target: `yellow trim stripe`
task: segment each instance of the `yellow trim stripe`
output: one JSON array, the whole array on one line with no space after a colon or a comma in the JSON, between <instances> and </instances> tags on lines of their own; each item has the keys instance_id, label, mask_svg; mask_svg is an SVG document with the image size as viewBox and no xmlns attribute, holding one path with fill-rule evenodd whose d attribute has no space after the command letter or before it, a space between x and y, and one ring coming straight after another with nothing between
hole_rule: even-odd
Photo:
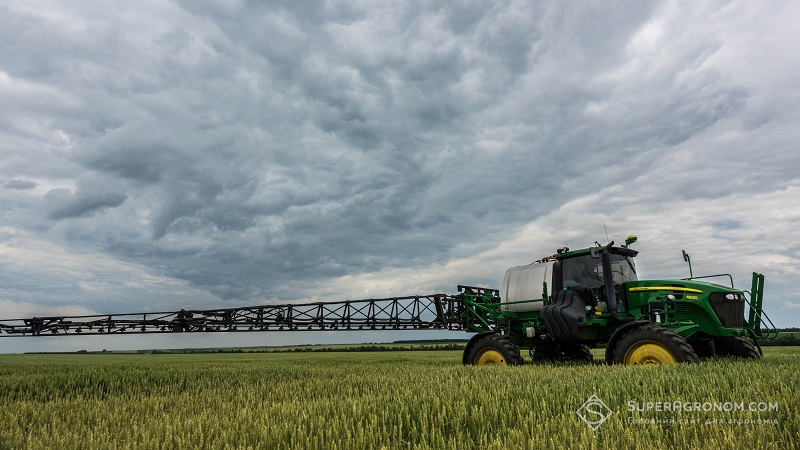
<instances>
[{"instance_id":1,"label":"yellow trim stripe","mask_svg":"<svg viewBox=\"0 0 800 450\"><path fill-rule=\"evenodd\" d=\"M698 289L681 287L669 286L649 286L647 287L634 287L630 288L630 292L653 291L659 291L663 290L676 291L690 292L697 293L703 293L703 291Z\"/></svg>"}]
</instances>

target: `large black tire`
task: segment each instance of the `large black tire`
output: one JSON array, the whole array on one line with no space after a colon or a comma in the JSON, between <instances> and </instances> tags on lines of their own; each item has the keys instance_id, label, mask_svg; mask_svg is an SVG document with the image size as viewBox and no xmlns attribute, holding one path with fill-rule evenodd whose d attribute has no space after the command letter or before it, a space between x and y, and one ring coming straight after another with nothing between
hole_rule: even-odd
<instances>
[{"instance_id":1,"label":"large black tire","mask_svg":"<svg viewBox=\"0 0 800 450\"><path fill-rule=\"evenodd\" d=\"M658 365L680 363L689 363L698 361L698 357L692 348L684 338L672 331L664 327L650 324L646 324L635 328L627 332L618 342L614 351L613 363L617 364L636 365Z\"/></svg>"},{"instance_id":2,"label":"large black tire","mask_svg":"<svg viewBox=\"0 0 800 450\"><path fill-rule=\"evenodd\" d=\"M534 362L576 361L587 362L593 362L594 358L590 350L587 346L575 343L565 342L540 342L533 350L531 354Z\"/></svg>"},{"instance_id":3,"label":"large black tire","mask_svg":"<svg viewBox=\"0 0 800 450\"><path fill-rule=\"evenodd\" d=\"M588 362L590 363L594 361L594 357L589 347L585 345L577 344L569 344L566 348L562 345L562 354L565 359L569 361L575 361Z\"/></svg>"},{"instance_id":4,"label":"large black tire","mask_svg":"<svg viewBox=\"0 0 800 450\"><path fill-rule=\"evenodd\" d=\"M476 365L498 365L502 366L511 365L522 365L524 361L520 354L519 348L506 336L496 335L490 335L482 338L476 342L472 347L467 358L469 364Z\"/></svg>"},{"instance_id":5,"label":"large black tire","mask_svg":"<svg viewBox=\"0 0 800 450\"><path fill-rule=\"evenodd\" d=\"M469 357L473 347L479 341L485 337L495 334L495 332L491 331L489 332L483 332L476 334L469 340L464 349L462 353L462 364L466 365L470 364Z\"/></svg>"},{"instance_id":6,"label":"large black tire","mask_svg":"<svg viewBox=\"0 0 800 450\"><path fill-rule=\"evenodd\" d=\"M690 341L690 344L697 355L701 359L712 358L715 354L715 347L713 341L709 339L704 340Z\"/></svg>"},{"instance_id":7,"label":"large black tire","mask_svg":"<svg viewBox=\"0 0 800 450\"><path fill-rule=\"evenodd\" d=\"M761 357L760 353L756 350L752 343L745 338L741 337L714 337L714 343L717 356L728 357L737 357L751 359L758 359Z\"/></svg>"}]
</instances>

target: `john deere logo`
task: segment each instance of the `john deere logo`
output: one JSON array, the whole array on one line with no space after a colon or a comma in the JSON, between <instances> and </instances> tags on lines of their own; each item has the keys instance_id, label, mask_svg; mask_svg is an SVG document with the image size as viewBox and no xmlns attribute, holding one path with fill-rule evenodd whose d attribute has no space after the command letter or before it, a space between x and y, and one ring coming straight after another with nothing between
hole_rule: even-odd
<instances>
[{"instance_id":1,"label":"john deere logo","mask_svg":"<svg viewBox=\"0 0 800 450\"><path fill-rule=\"evenodd\" d=\"M575 412L594 432L614 413L612 411L595 393Z\"/></svg>"}]
</instances>

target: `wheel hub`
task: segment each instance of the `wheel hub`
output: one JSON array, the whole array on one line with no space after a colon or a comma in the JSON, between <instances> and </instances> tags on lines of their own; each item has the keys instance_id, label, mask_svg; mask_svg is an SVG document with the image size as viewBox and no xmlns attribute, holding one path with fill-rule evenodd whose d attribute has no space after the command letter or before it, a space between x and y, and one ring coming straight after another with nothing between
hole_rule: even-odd
<instances>
[{"instance_id":1,"label":"wheel hub","mask_svg":"<svg viewBox=\"0 0 800 450\"><path fill-rule=\"evenodd\" d=\"M633 346L625 353L625 364L638 365L664 365L678 363L673 354L666 348L660 344L652 341L642 341Z\"/></svg>"},{"instance_id":2,"label":"wheel hub","mask_svg":"<svg viewBox=\"0 0 800 450\"><path fill-rule=\"evenodd\" d=\"M491 365L506 366L507 364L505 359L501 352L493 349L486 349L478 355L475 361L475 365Z\"/></svg>"}]
</instances>

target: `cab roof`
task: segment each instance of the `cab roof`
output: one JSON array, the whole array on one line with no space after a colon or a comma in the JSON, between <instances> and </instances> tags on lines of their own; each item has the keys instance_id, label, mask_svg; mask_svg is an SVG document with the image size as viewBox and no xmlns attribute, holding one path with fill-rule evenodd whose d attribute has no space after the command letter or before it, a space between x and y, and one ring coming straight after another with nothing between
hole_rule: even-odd
<instances>
[{"instance_id":1,"label":"cab roof","mask_svg":"<svg viewBox=\"0 0 800 450\"><path fill-rule=\"evenodd\" d=\"M575 250L570 250L566 247L558 250L558 252L550 257L559 260L561 260L579 256L583 256L591 254L592 248L598 248L598 250L607 251L612 254L617 254L625 256L634 257L638 255L638 251L625 247L618 247L608 246L606 247L593 247Z\"/></svg>"}]
</instances>

